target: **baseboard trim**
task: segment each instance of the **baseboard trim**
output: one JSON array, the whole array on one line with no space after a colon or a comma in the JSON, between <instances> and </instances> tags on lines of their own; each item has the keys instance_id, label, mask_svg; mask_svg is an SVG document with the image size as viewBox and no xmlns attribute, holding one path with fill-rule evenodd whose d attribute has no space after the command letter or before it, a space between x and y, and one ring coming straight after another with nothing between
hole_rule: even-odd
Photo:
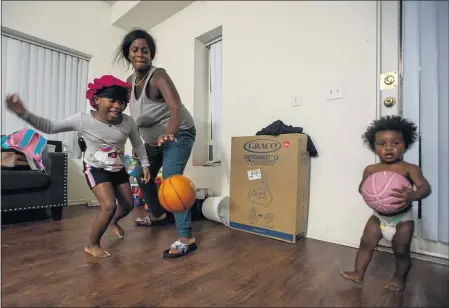
<instances>
[{"instance_id":1,"label":"baseboard trim","mask_svg":"<svg viewBox=\"0 0 449 308\"><path fill-rule=\"evenodd\" d=\"M447 265L449 266L449 259L447 258L429 255L421 253L412 252L411 255L412 258L426 261L438 264ZM358 249L358 245L351 243L341 241L341 242L334 240L326 238L316 237L309 237L308 235L308 238L320 241L348 247L356 249ZM383 246L379 246L375 249L379 251L393 253L391 248L389 247Z\"/></svg>"},{"instance_id":2,"label":"baseboard trim","mask_svg":"<svg viewBox=\"0 0 449 308\"><path fill-rule=\"evenodd\" d=\"M67 206L73 206L84 205L88 205L86 204L90 201L86 200L69 200L67 204Z\"/></svg>"},{"instance_id":3,"label":"baseboard trim","mask_svg":"<svg viewBox=\"0 0 449 308\"><path fill-rule=\"evenodd\" d=\"M99 207L99 203L98 200L94 199L95 200L91 200L87 201L86 206L91 207Z\"/></svg>"},{"instance_id":4,"label":"baseboard trim","mask_svg":"<svg viewBox=\"0 0 449 308\"><path fill-rule=\"evenodd\" d=\"M412 258L430 262L444 265L449 266L449 259L430 255L413 252L411 252L411 256ZM392 249L388 247L382 246L378 246L375 250L391 253L393 253Z\"/></svg>"}]
</instances>

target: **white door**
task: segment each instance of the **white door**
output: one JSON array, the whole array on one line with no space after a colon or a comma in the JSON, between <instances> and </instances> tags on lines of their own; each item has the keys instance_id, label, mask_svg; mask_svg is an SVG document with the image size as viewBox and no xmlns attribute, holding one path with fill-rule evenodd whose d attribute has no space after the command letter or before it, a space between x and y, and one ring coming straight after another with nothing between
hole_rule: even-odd
<instances>
[{"instance_id":1,"label":"white door","mask_svg":"<svg viewBox=\"0 0 449 308\"><path fill-rule=\"evenodd\" d=\"M413 252L449 259L448 230L449 215L448 194L448 122L448 38L448 1L379 1L377 5L378 35L378 94L378 116L399 114L415 122L420 129L420 140L405 154L405 160L421 166L425 177L429 180L433 191L431 196L419 203L414 204L415 224L415 236L411 246ZM389 243L382 240L380 245L390 247Z\"/></svg>"}]
</instances>

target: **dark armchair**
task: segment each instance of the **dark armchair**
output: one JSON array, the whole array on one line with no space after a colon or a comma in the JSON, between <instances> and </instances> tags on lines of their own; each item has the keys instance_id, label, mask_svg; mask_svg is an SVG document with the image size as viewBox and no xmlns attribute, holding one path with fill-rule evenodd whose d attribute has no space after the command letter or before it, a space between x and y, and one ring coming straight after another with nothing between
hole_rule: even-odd
<instances>
[{"instance_id":1,"label":"dark armchair","mask_svg":"<svg viewBox=\"0 0 449 308\"><path fill-rule=\"evenodd\" d=\"M1 173L1 212L7 212L45 209L49 208L53 219L58 220L62 219L63 207L67 205L67 165L68 161L67 154L62 152L62 143L59 141L48 140L48 144L52 144L56 146L55 152L45 152L43 156L43 162L46 168L46 173L40 171L28 170L23 170L23 168L2 168ZM5 150L9 152L14 150Z\"/></svg>"}]
</instances>

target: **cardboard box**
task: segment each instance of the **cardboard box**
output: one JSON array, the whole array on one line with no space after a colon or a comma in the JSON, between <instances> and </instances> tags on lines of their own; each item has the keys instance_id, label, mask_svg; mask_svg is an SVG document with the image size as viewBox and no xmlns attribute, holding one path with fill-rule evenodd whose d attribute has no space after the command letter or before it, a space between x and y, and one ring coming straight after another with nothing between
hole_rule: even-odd
<instances>
[{"instance_id":1,"label":"cardboard box","mask_svg":"<svg viewBox=\"0 0 449 308\"><path fill-rule=\"evenodd\" d=\"M309 196L310 155L307 151L307 136L302 134L285 134L278 136L260 136L232 137L230 189L230 224L231 228L253 233L292 243L306 236Z\"/></svg>"}]
</instances>

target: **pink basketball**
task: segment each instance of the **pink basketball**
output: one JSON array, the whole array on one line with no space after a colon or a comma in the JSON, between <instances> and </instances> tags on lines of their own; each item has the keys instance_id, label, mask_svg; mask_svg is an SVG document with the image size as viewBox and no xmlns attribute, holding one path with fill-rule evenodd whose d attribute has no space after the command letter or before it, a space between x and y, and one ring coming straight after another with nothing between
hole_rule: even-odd
<instances>
[{"instance_id":1,"label":"pink basketball","mask_svg":"<svg viewBox=\"0 0 449 308\"><path fill-rule=\"evenodd\" d=\"M394 193L393 188L400 189L404 187L412 188L410 183L403 175L388 171L381 171L383 172L378 172L371 175L363 182L361 189L361 194L367 205L377 212L385 214L394 214L401 206L401 204L391 204L397 200L397 198L388 195Z\"/></svg>"}]
</instances>

